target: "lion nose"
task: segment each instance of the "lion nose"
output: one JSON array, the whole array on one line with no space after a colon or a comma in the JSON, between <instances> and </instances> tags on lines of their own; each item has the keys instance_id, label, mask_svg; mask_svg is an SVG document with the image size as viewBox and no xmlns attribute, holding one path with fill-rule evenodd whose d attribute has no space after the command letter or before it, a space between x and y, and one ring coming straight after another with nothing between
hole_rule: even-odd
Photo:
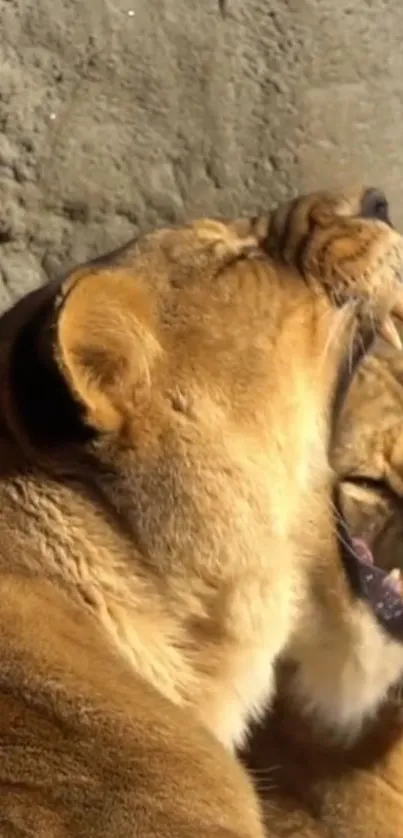
<instances>
[{"instance_id":1,"label":"lion nose","mask_svg":"<svg viewBox=\"0 0 403 838\"><path fill-rule=\"evenodd\" d=\"M392 227L389 212L389 205L385 195L379 189L371 188L365 191L361 201L360 215L364 218L372 218L382 221Z\"/></svg>"}]
</instances>

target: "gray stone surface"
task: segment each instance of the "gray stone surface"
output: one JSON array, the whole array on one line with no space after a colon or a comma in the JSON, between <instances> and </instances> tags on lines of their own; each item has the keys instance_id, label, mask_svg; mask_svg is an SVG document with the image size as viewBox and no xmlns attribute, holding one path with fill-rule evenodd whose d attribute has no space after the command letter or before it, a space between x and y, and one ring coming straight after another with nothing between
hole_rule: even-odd
<instances>
[{"instance_id":1,"label":"gray stone surface","mask_svg":"<svg viewBox=\"0 0 403 838\"><path fill-rule=\"evenodd\" d=\"M203 213L224 214L267 206L302 189L363 179L384 186L390 195L396 219L403 226L401 187L403 164L403 4L386 0L103 0L0 0L0 308L59 268L123 242L140 228Z\"/></svg>"}]
</instances>

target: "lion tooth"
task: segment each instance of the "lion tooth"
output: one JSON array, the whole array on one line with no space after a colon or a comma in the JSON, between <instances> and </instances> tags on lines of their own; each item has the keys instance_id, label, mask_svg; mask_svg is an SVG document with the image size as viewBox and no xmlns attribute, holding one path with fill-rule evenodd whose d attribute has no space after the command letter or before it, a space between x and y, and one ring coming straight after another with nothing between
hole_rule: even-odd
<instances>
[{"instance_id":1,"label":"lion tooth","mask_svg":"<svg viewBox=\"0 0 403 838\"><path fill-rule=\"evenodd\" d=\"M400 569L395 568L390 571L386 577L387 583L391 585L395 591L401 595L403 595L403 581L402 574Z\"/></svg>"},{"instance_id":2,"label":"lion tooth","mask_svg":"<svg viewBox=\"0 0 403 838\"><path fill-rule=\"evenodd\" d=\"M379 331L381 336L391 345L398 350L403 350L402 342L396 327L392 321L391 317L387 317L383 322L380 327Z\"/></svg>"}]
</instances>

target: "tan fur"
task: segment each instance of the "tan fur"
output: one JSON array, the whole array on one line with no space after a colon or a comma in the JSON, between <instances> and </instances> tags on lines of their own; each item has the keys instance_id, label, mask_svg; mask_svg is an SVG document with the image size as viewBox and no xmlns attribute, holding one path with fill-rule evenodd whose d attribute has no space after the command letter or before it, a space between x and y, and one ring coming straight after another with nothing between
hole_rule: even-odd
<instances>
[{"instance_id":1,"label":"tan fur","mask_svg":"<svg viewBox=\"0 0 403 838\"><path fill-rule=\"evenodd\" d=\"M293 688L335 732L351 732L373 711L403 671L403 648L379 627L366 603L355 597L342 567L331 501L335 476L329 464L335 387L351 352L393 306L403 265L403 239L383 222L362 217L363 191L348 196L314 195L256 221L227 224L205 220L178 229L157 231L103 261L72 272L53 305L51 291L36 321L26 304L3 329L0 461L0 639L3 659L0 671L4 757L0 762L4 836L29 817L34 835L255 836L263 835L254 795L235 759L225 752L243 741L250 720L260 715L273 693L275 659L284 655L299 666ZM41 421L20 385L35 386L35 362L30 373L31 354L58 394L61 373L71 399L59 412L51 400L52 388L37 390L45 404ZM74 394L96 436L58 435ZM18 355L21 333L28 342Z\"/></svg>"}]
</instances>

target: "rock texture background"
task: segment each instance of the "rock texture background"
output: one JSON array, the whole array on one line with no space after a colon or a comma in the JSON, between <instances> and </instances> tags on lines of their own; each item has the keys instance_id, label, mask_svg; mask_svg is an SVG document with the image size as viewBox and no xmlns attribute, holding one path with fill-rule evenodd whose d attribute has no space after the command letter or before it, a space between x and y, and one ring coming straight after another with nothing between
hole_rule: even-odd
<instances>
[{"instance_id":1,"label":"rock texture background","mask_svg":"<svg viewBox=\"0 0 403 838\"><path fill-rule=\"evenodd\" d=\"M221 214L263 208L302 189L361 179L384 186L391 197L396 221L403 226L403 4L383 0L59 0L0 0L0 308L60 268L125 241L140 228L201 213Z\"/></svg>"}]
</instances>

